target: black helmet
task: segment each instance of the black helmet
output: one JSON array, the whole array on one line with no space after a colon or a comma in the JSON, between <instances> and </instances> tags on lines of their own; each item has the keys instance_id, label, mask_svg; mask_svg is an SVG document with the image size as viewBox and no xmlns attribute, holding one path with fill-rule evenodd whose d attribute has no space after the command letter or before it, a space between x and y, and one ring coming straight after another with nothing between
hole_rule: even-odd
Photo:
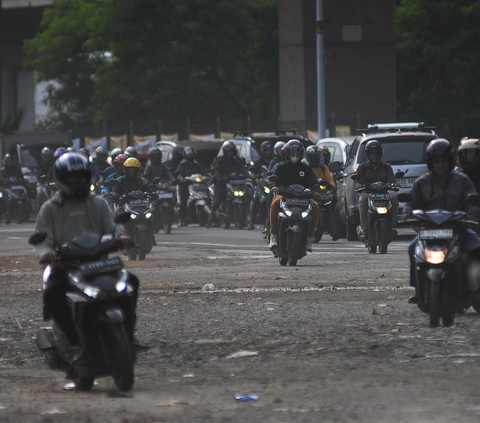
<instances>
[{"instance_id":1,"label":"black helmet","mask_svg":"<svg viewBox=\"0 0 480 423\"><path fill-rule=\"evenodd\" d=\"M8 153L4 156L3 160L3 164L5 167L12 168L16 166L17 165L17 161L15 156L9 153Z\"/></svg>"},{"instance_id":2,"label":"black helmet","mask_svg":"<svg viewBox=\"0 0 480 423\"><path fill-rule=\"evenodd\" d=\"M449 170L453 170L455 165L454 148L452 144L448 140L441 138L432 140L428 145L426 152L426 159L429 170L433 170L433 158L438 157L444 157L448 159Z\"/></svg>"},{"instance_id":3,"label":"black helmet","mask_svg":"<svg viewBox=\"0 0 480 423\"><path fill-rule=\"evenodd\" d=\"M274 151L274 147L272 142L268 141L264 141L261 145L260 149L261 151L262 156L266 159L270 159L273 157Z\"/></svg>"},{"instance_id":4,"label":"black helmet","mask_svg":"<svg viewBox=\"0 0 480 423\"><path fill-rule=\"evenodd\" d=\"M293 139L286 143L283 150L284 154L284 160L289 161L294 164L298 163L304 158L305 149L302 143L299 140Z\"/></svg>"},{"instance_id":5,"label":"black helmet","mask_svg":"<svg viewBox=\"0 0 480 423\"><path fill-rule=\"evenodd\" d=\"M162 153L158 148L154 147L154 148L149 149L148 154L148 158L151 164L157 165L161 164L162 160Z\"/></svg>"},{"instance_id":6,"label":"black helmet","mask_svg":"<svg viewBox=\"0 0 480 423\"><path fill-rule=\"evenodd\" d=\"M117 147L117 148L112 149L112 152L111 150L110 155L112 163L112 165L115 159L119 154L123 154L123 153L122 149L121 149Z\"/></svg>"},{"instance_id":7,"label":"black helmet","mask_svg":"<svg viewBox=\"0 0 480 423\"><path fill-rule=\"evenodd\" d=\"M47 146L42 149L41 154L42 161L46 163L52 163L53 159L53 150L49 147Z\"/></svg>"},{"instance_id":8,"label":"black helmet","mask_svg":"<svg viewBox=\"0 0 480 423\"><path fill-rule=\"evenodd\" d=\"M281 141L278 141L274 146L274 151L275 155L282 157L282 151L285 145L285 142Z\"/></svg>"},{"instance_id":9,"label":"black helmet","mask_svg":"<svg viewBox=\"0 0 480 423\"><path fill-rule=\"evenodd\" d=\"M383 147L379 140L371 140L366 143L365 148L366 156L368 160L374 163L378 163L381 159L383 156Z\"/></svg>"},{"instance_id":10,"label":"black helmet","mask_svg":"<svg viewBox=\"0 0 480 423\"><path fill-rule=\"evenodd\" d=\"M321 148L312 145L312 146L307 147L306 151L305 152L305 157L310 166L314 167L318 167L322 162L323 156L323 151Z\"/></svg>"},{"instance_id":11,"label":"black helmet","mask_svg":"<svg viewBox=\"0 0 480 423\"><path fill-rule=\"evenodd\" d=\"M195 149L192 147L185 147L185 148L183 151L183 158L188 161L191 162L195 159L196 153Z\"/></svg>"},{"instance_id":12,"label":"black helmet","mask_svg":"<svg viewBox=\"0 0 480 423\"><path fill-rule=\"evenodd\" d=\"M138 153L134 146L128 146L123 153L129 157L139 158L138 157Z\"/></svg>"},{"instance_id":13,"label":"black helmet","mask_svg":"<svg viewBox=\"0 0 480 423\"><path fill-rule=\"evenodd\" d=\"M86 197L90 194L91 175L90 161L84 155L77 153L65 153L56 160L54 167L54 176L58 189L65 195L73 197Z\"/></svg>"},{"instance_id":14,"label":"black helmet","mask_svg":"<svg viewBox=\"0 0 480 423\"><path fill-rule=\"evenodd\" d=\"M86 148L82 147L84 148L80 148L78 152L79 153L81 154L88 159L90 158L90 151Z\"/></svg>"},{"instance_id":15,"label":"black helmet","mask_svg":"<svg viewBox=\"0 0 480 423\"><path fill-rule=\"evenodd\" d=\"M234 142L232 141L225 141L222 145L222 147L223 155L227 156L227 152L229 151L233 151L234 155L236 155L238 151L236 146Z\"/></svg>"},{"instance_id":16,"label":"black helmet","mask_svg":"<svg viewBox=\"0 0 480 423\"><path fill-rule=\"evenodd\" d=\"M181 161L183 158L183 148L178 146L176 147L174 147L171 152L171 158L176 161Z\"/></svg>"}]
</instances>

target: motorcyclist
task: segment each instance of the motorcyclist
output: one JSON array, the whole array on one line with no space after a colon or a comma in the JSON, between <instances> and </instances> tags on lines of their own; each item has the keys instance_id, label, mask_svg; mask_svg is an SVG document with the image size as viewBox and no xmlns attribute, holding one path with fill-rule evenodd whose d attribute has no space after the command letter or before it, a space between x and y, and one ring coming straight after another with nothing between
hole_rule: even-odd
<instances>
[{"instance_id":1,"label":"motorcyclist","mask_svg":"<svg viewBox=\"0 0 480 423\"><path fill-rule=\"evenodd\" d=\"M330 171L326 165L322 164L324 157L324 152L322 148L315 146L310 146L306 148L305 156L306 160L311 167L314 172L317 179L321 179L327 181L336 191L337 187ZM332 209L331 207L327 209L327 216L326 214L327 221L327 225L328 229L333 241L337 241L340 237L337 231L336 224Z\"/></svg>"},{"instance_id":2,"label":"motorcyclist","mask_svg":"<svg viewBox=\"0 0 480 423\"><path fill-rule=\"evenodd\" d=\"M174 177L166 166L162 164L162 152L158 148L154 147L148 151L148 159L149 161L144 170L143 176L148 182L152 182L154 179L159 178L163 181L168 181L172 183L175 181Z\"/></svg>"},{"instance_id":3,"label":"motorcyclist","mask_svg":"<svg viewBox=\"0 0 480 423\"><path fill-rule=\"evenodd\" d=\"M127 193L138 190L143 191L147 188L148 182L145 178L140 177L141 165L139 160L135 158L131 157L124 161L123 165L124 169L124 175L117 178L120 183L113 186L112 192L119 194Z\"/></svg>"},{"instance_id":4,"label":"motorcyclist","mask_svg":"<svg viewBox=\"0 0 480 423\"><path fill-rule=\"evenodd\" d=\"M115 156L114 162L115 172L109 175L105 181L105 182L109 182L113 179L117 179L124 175L124 162L129 158L122 153ZM101 190L101 194L106 200L109 205L113 204L114 200L111 196L112 187L103 185Z\"/></svg>"},{"instance_id":5,"label":"motorcyclist","mask_svg":"<svg viewBox=\"0 0 480 423\"><path fill-rule=\"evenodd\" d=\"M172 174L172 176L175 172L178 166L183 159L183 148L181 147L174 147L171 152L171 154L170 159L165 162L165 164Z\"/></svg>"},{"instance_id":6,"label":"motorcyclist","mask_svg":"<svg viewBox=\"0 0 480 423\"><path fill-rule=\"evenodd\" d=\"M96 156L95 163L97 166L100 172L105 172L105 171L110 165L107 160L108 158L108 149L102 146L98 146L95 150Z\"/></svg>"},{"instance_id":7,"label":"motorcyclist","mask_svg":"<svg viewBox=\"0 0 480 423\"><path fill-rule=\"evenodd\" d=\"M323 164L328 167L328 166L331 162L331 153L329 149L325 146L322 151L323 151L323 155L322 164Z\"/></svg>"},{"instance_id":8,"label":"motorcyclist","mask_svg":"<svg viewBox=\"0 0 480 423\"><path fill-rule=\"evenodd\" d=\"M114 165L114 161L116 157L120 154L124 154L123 153L121 149L117 147L118 148L114 148L110 153L110 159L111 165L106 168L104 172L105 176L105 179L110 175L116 172L115 166Z\"/></svg>"},{"instance_id":9,"label":"motorcyclist","mask_svg":"<svg viewBox=\"0 0 480 423\"><path fill-rule=\"evenodd\" d=\"M360 179L355 184L356 189L363 187L365 183L371 184L376 182L391 183L395 183L395 177L391 165L382 161L383 151L383 147L380 141L376 140L371 140L366 143L365 148L367 162L361 163L357 169L357 174ZM360 226L362 230L357 230L359 234L359 240L365 242L368 238L368 200L369 196L367 192L363 192L360 197L359 202ZM398 197L394 194L390 194L392 209L392 229L396 227L397 223L399 206Z\"/></svg>"},{"instance_id":10,"label":"motorcyclist","mask_svg":"<svg viewBox=\"0 0 480 423\"><path fill-rule=\"evenodd\" d=\"M459 163L463 171L470 179L473 183L478 193L480 193L480 139L463 138L458 149L458 155Z\"/></svg>"},{"instance_id":11,"label":"motorcyclist","mask_svg":"<svg viewBox=\"0 0 480 423\"><path fill-rule=\"evenodd\" d=\"M310 166L302 163L303 156L305 151L303 144L299 140L293 139L286 143L283 149L285 161L277 165L273 172L277 179L272 185L272 192L276 195L271 205L270 212L270 248L278 247L278 216L282 195L277 195L280 187L296 184L301 185L312 190L315 198L319 198L321 195L316 176ZM312 244L319 215L319 208L315 201L311 200L312 212L312 221L307 235L306 250L312 252Z\"/></svg>"},{"instance_id":12,"label":"motorcyclist","mask_svg":"<svg viewBox=\"0 0 480 423\"><path fill-rule=\"evenodd\" d=\"M264 141L261 145L260 149L261 153L261 157L255 161L253 166L249 170L250 175L253 180L257 180L262 173L262 169L264 166L268 170L269 165L273 158L274 154L274 147L272 142L268 141ZM250 215L250 222L248 226L250 230L254 229L254 223L256 219L259 209L260 203L260 197L258 189L253 199L251 206Z\"/></svg>"},{"instance_id":13,"label":"motorcyclist","mask_svg":"<svg viewBox=\"0 0 480 423\"><path fill-rule=\"evenodd\" d=\"M274 156L270 162L268 166L268 171L272 171L276 165L284 160L283 158L283 154L282 150L286 143L282 141L278 141L274 146Z\"/></svg>"},{"instance_id":14,"label":"motorcyclist","mask_svg":"<svg viewBox=\"0 0 480 423\"><path fill-rule=\"evenodd\" d=\"M186 147L183 151L183 159L178 166L175 172L175 176L179 183L177 186L177 196L179 204L179 218L178 227L187 226L187 207L186 207L189 194L188 185L185 181L185 177L197 174L205 175L206 172L202 165L195 159L196 155L196 150L192 147Z\"/></svg>"},{"instance_id":15,"label":"motorcyclist","mask_svg":"<svg viewBox=\"0 0 480 423\"><path fill-rule=\"evenodd\" d=\"M468 195L477 193L471 180L463 172L454 172L455 161L454 154L454 148L447 139L436 139L431 141L427 147L426 154L427 164L430 172L416 180L411 191L413 202L405 204L405 211L401 217L404 222L412 217L412 210L419 209L426 211L440 209L450 211L465 210L467 219L476 221L480 215L480 207L466 204ZM480 239L472 229L466 229L460 233L459 239L462 251L468 253L471 249L480 245ZM418 238L417 236L409 246L408 252L410 259L410 285L415 287L416 283L414 253ZM409 303L416 303L416 297L410 297ZM471 291L477 290L475 294L480 295L476 288Z\"/></svg>"},{"instance_id":16,"label":"motorcyclist","mask_svg":"<svg viewBox=\"0 0 480 423\"><path fill-rule=\"evenodd\" d=\"M35 225L35 232L46 232L47 236L45 241L34 247L36 255L40 263L55 264L58 258L56 247L72 241L75 237L86 234L95 234L102 235L112 233L114 229L113 213L104 200L90 193L91 167L89 161L79 153L69 153L62 155L54 164L54 175L58 190L54 197L43 204L38 214ZM52 272L45 285L43 293L44 319L52 318L69 338L72 343L77 342L76 332L68 305L65 300L65 295L68 288L68 282L63 265L53 266ZM130 247L130 241L122 226L118 225L115 228L115 236L123 245L126 250ZM129 281L135 288L138 293L138 279L130 274Z\"/></svg>"},{"instance_id":17,"label":"motorcyclist","mask_svg":"<svg viewBox=\"0 0 480 423\"><path fill-rule=\"evenodd\" d=\"M215 214L222 202L226 200L227 194L226 180L228 175L235 172L240 177L245 176L245 167L241 160L237 156L238 151L234 142L232 141L225 141L222 145L222 149L223 155L218 157L215 163L213 180L214 182L214 201L212 205L212 211L206 222L205 227L210 228L215 220Z\"/></svg>"},{"instance_id":18,"label":"motorcyclist","mask_svg":"<svg viewBox=\"0 0 480 423\"><path fill-rule=\"evenodd\" d=\"M45 175L46 176L49 172L50 168L53 166L54 156L53 157L54 152L53 151L50 147L47 146L42 149L41 154L41 160L37 165L35 169L36 174L39 176Z\"/></svg>"}]
</instances>

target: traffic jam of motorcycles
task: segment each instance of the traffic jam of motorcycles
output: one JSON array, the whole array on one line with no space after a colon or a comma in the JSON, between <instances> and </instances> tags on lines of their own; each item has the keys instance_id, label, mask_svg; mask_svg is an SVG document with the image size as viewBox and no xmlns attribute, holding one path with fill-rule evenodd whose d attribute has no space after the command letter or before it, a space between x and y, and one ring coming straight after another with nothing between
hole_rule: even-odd
<instances>
[{"instance_id":1,"label":"traffic jam of motorcycles","mask_svg":"<svg viewBox=\"0 0 480 423\"><path fill-rule=\"evenodd\" d=\"M465 138L458 148L422 123L370 124L349 141L345 159L332 161L334 151L327 138L316 143L300 136L257 142L250 135L224 140L213 163L203 163L192 145L184 147L175 163L155 146L142 155L135 147L108 149L102 145L94 149L52 148L44 146L35 165L36 183L32 185L25 177L14 153L5 154L0 172L0 213L2 225L21 224L35 215L35 230L28 240L43 268L43 319L52 323L52 327L38 332L36 342L49 369L62 371L78 390L90 390L98 377L110 376L119 391L130 391L134 384L134 364L138 353L148 349L135 335L137 320L137 297L142 284L124 262L146 261L159 240L168 242L179 228L203 227L205 231L228 230L228 236L235 237L235 230L255 231L279 266L302 266L301 260L326 241L335 242L343 237L364 249L366 260L373 254L389 266L389 246L399 235L400 230L410 230L412 240L408 250L412 295L408 301L428 316L428 322L419 318L418 325L453 326L457 317L471 308L480 314L480 243L478 221L480 214L479 176L480 140ZM257 160L242 156L239 147L246 142L256 149Z\"/></svg>"}]
</instances>

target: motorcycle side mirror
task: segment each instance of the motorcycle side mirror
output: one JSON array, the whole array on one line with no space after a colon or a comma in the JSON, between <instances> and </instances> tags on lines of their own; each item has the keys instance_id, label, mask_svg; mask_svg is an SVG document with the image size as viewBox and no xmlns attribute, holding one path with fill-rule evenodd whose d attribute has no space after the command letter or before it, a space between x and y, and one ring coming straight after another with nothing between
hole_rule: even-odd
<instances>
[{"instance_id":1,"label":"motorcycle side mirror","mask_svg":"<svg viewBox=\"0 0 480 423\"><path fill-rule=\"evenodd\" d=\"M340 172L342 168L342 166L340 162L336 161L337 162L332 162L328 164L328 167L331 172Z\"/></svg>"},{"instance_id":2,"label":"motorcycle side mirror","mask_svg":"<svg viewBox=\"0 0 480 423\"><path fill-rule=\"evenodd\" d=\"M355 181L360 181L361 179L359 175L355 174L353 174L352 176L351 174L351 179Z\"/></svg>"},{"instance_id":3,"label":"motorcycle side mirror","mask_svg":"<svg viewBox=\"0 0 480 423\"><path fill-rule=\"evenodd\" d=\"M400 171L396 173L395 174L394 176L396 179L401 178L403 177L405 173Z\"/></svg>"},{"instance_id":4,"label":"motorcycle side mirror","mask_svg":"<svg viewBox=\"0 0 480 423\"><path fill-rule=\"evenodd\" d=\"M266 171L267 169L268 168L264 165L262 165L261 169Z\"/></svg>"},{"instance_id":5,"label":"motorcycle side mirror","mask_svg":"<svg viewBox=\"0 0 480 423\"><path fill-rule=\"evenodd\" d=\"M411 193L403 192L398 194L398 198L399 202L408 203L412 202L413 200L413 195L412 197Z\"/></svg>"},{"instance_id":6,"label":"motorcycle side mirror","mask_svg":"<svg viewBox=\"0 0 480 423\"><path fill-rule=\"evenodd\" d=\"M47 235L47 233L45 232L36 232L29 237L28 243L33 246L39 245L40 244L46 239Z\"/></svg>"},{"instance_id":7,"label":"motorcycle side mirror","mask_svg":"<svg viewBox=\"0 0 480 423\"><path fill-rule=\"evenodd\" d=\"M480 206L480 195L476 194L469 194L467 198L467 203L471 205Z\"/></svg>"},{"instance_id":8,"label":"motorcycle side mirror","mask_svg":"<svg viewBox=\"0 0 480 423\"><path fill-rule=\"evenodd\" d=\"M126 212L125 212L115 215L114 220L115 223L121 223L119 224L125 223L129 221L131 217L130 218L130 213Z\"/></svg>"}]
</instances>

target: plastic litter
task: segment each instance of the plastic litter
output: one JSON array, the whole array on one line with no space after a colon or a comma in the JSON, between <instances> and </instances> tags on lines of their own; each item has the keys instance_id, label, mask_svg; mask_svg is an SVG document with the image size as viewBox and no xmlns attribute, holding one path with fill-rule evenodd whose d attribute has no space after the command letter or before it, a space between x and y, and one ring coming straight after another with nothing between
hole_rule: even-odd
<instances>
[{"instance_id":1,"label":"plastic litter","mask_svg":"<svg viewBox=\"0 0 480 423\"><path fill-rule=\"evenodd\" d=\"M214 284L211 283L207 283L209 284L205 284L202 288L202 291L211 291L215 289L215 288Z\"/></svg>"},{"instance_id":2,"label":"plastic litter","mask_svg":"<svg viewBox=\"0 0 480 423\"><path fill-rule=\"evenodd\" d=\"M247 357L258 356L259 354L258 352L252 351L243 350L231 354L227 356L226 355L226 359L237 358L242 358Z\"/></svg>"},{"instance_id":3,"label":"plastic litter","mask_svg":"<svg viewBox=\"0 0 480 423\"><path fill-rule=\"evenodd\" d=\"M257 401L259 397L258 395L252 394L244 395L240 394L236 394L235 396L235 400L239 401L250 402Z\"/></svg>"}]
</instances>

